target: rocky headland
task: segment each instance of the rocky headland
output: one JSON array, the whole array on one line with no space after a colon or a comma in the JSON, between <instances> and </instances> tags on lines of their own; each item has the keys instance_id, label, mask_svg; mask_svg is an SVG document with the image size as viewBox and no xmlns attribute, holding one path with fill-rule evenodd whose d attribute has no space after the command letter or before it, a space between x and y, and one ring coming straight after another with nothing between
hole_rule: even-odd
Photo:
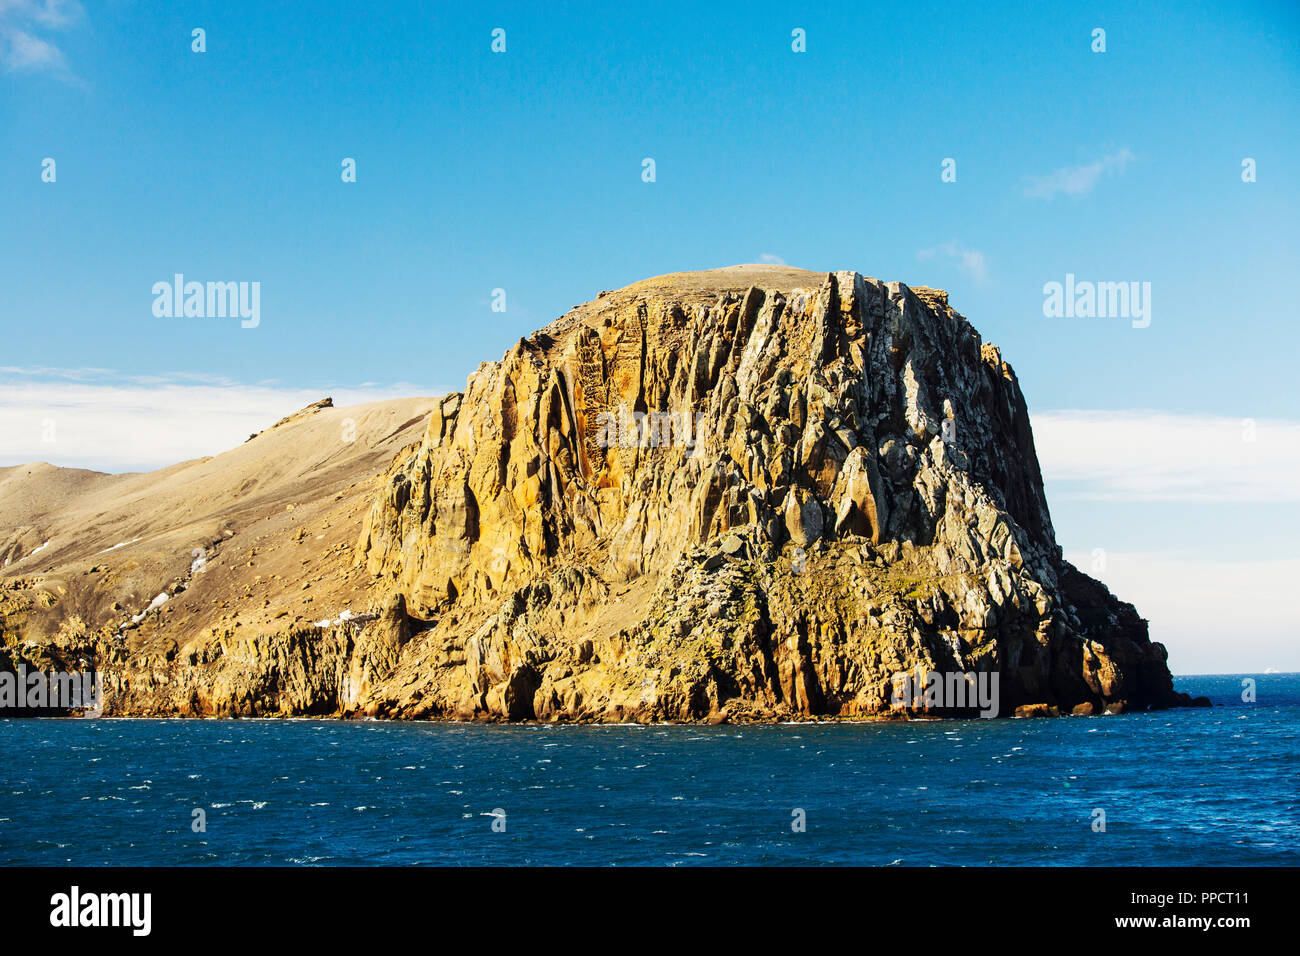
<instances>
[{"instance_id":1,"label":"rocky headland","mask_svg":"<svg viewBox=\"0 0 1300 956\"><path fill-rule=\"evenodd\" d=\"M1139 612L1064 560L1054 535L1024 398L1011 368L939 291L854 274L748 266L648 279L582 304L471 374L462 393L342 410L321 401L223 455L145 476L107 476L31 464L0 470L0 668L100 669L106 715L311 716L568 721L718 721L974 714L970 701L897 700L898 675L996 675L999 714L1025 716L1153 709L1194 703L1173 689L1164 646L1151 641Z\"/></svg>"}]
</instances>

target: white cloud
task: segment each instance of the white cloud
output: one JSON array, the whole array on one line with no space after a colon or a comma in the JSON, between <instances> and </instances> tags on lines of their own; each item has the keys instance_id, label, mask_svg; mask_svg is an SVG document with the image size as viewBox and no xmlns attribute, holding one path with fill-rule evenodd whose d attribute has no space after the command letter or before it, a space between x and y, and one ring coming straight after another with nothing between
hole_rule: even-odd
<instances>
[{"instance_id":1,"label":"white cloud","mask_svg":"<svg viewBox=\"0 0 1300 956\"><path fill-rule=\"evenodd\" d=\"M782 258L772 253L762 253L759 258L759 263L772 264L783 266L787 265L786 261Z\"/></svg>"},{"instance_id":2,"label":"white cloud","mask_svg":"<svg viewBox=\"0 0 1300 956\"><path fill-rule=\"evenodd\" d=\"M19 379L11 368L0 373L0 466L37 461L109 472L150 470L193 458L214 455L234 447L281 418L330 394L339 407L392 398L437 395L447 391L403 383L388 386L299 388L271 385L246 385L221 380L195 381L195 376L140 376L109 381L103 370L69 370L66 375L47 369L39 379L30 373Z\"/></svg>"},{"instance_id":3,"label":"white cloud","mask_svg":"<svg viewBox=\"0 0 1300 956\"><path fill-rule=\"evenodd\" d=\"M1024 193L1026 197L1050 199L1060 194L1079 196L1090 192L1105 173L1121 173L1136 156L1125 147L1085 165L1061 168L1043 176L1031 177Z\"/></svg>"},{"instance_id":4,"label":"white cloud","mask_svg":"<svg viewBox=\"0 0 1300 956\"><path fill-rule=\"evenodd\" d=\"M941 257L954 265L962 272L978 282L986 282L988 277L987 262L983 252L965 247L955 240L949 240L937 246L918 251L917 260L926 261Z\"/></svg>"},{"instance_id":5,"label":"white cloud","mask_svg":"<svg viewBox=\"0 0 1300 956\"><path fill-rule=\"evenodd\" d=\"M0 0L0 18L9 18L33 22L43 27L56 29L71 25L85 14L79 0Z\"/></svg>"},{"instance_id":6,"label":"white cloud","mask_svg":"<svg viewBox=\"0 0 1300 956\"><path fill-rule=\"evenodd\" d=\"M63 51L50 39L36 35L35 30L57 31L66 29L83 19L84 11L78 0L0 0L0 64L9 72L42 72L54 75L66 81L75 81Z\"/></svg>"},{"instance_id":7,"label":"white cloud","mask_svg":"<svg viewBox=\"0 0 1300 956\"><path fill-rule=\"evenodd\" d=\"M1300 494L1300 422L1278 419L1249 419L1149 411L1056 411L1032 415L1034 436L1050 502L1058 518L1072 507L1092 516L1074 534L1102 541L1117 536L1116 521L1141 525L1122 529L1121 538L1168 542L1171 530L1181 550L1146 550L1143 544L1128 550L1066 550L1066 557L1083 571L1105 582L1118 597L1133 604L1150 623L1151 637L1167 645L1174 673L1262 672L1265 668L1300 670L1300 636L1288 599L1300 577L1300 560L1282 545L1292 537ZM1243 513L1229 506L1255 506L1255 517L1242 525L1224 516ZM1073 502L1103 502L1099 511Z\"/></svg>"},{"instance_id":8,"label":"white cloud","mask_svg":"<svg viewBox=\"0 0 1300 956\"><path fill-rule=\"evenodd\" d=\"M1035 443L1051 500L1168 501L1195 502L1300 502L1300 422L1274 419L1247 419L1147 411L1055 411L1032 415Z\"/></svg>"},{"instance_id":9,"label":"white cloud","mask_svg":"<svg viewBox=\"0 0 1300 956\"><path fill-rule=\"evenodd\" d=\"M1149 624L1150 636L1168 648L1170 668L1175 674L1260 672L1269 667L1284 671L1300 671L1300 629L1285 600L1300 579L1300 558L1265 561L1210 561L1177 552L1107 552L1104 567L1096 567L1091 552L1066 552L1065 557L1086 573L1102 580L1120 599L1133 603Z\"/></svg>"},{"instance_id":10,"label":"white cloud","mask_svg":"<svg viewBox=\"0 0 1300 956\"><path fill-rule=\"evenodd\" d=\"M54 45L21 30L0 27L5 44L0 50L6 68L17 72L48 70L59 72L66 71L67 65L63 53Z\"/></svg>"}]
</instances>

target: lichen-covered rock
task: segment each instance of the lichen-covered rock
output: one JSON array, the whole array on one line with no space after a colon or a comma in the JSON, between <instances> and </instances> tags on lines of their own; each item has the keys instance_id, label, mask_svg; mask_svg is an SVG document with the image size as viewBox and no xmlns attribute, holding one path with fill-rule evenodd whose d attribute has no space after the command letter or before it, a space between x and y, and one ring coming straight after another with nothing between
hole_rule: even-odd
<instances>
[{"instance_id":1,"label":"lichen-covered rock","mask_svg":"<svg viewBox=\"0 0 1300 956\"><path fill-rule=\"evenodd\" d=\"M195 572L184 549L147 579L133 557L98 543L84 556L97 567L8 580L0 591L0 670L25 662L67 667L88 659L105 672L106 714L319 715L562 721L681 720L728 721L974 712L972 707L897 696L899 675L983 675L1002 716L1113 713L1192 703L1173 691L1165 654L1135 610L1063 560L1054 536L1024 399L1010 366L937 291L840 273L748 266L648 279L578 307L470 375L465 389L376 435L408 441L383 474L364 483L340 472L302 520L298 492L277 515L250 512L212 536L206 571ZM336 410L320 405L255 438L240 455L275 454L298 433L323 436ZM29 555L46 536L19 523L0 531L0 554ZM177 576L168 603L133 617L127 611L155 594L162 574ZM370 612L312 619L357 600Z\"/></svg>"},{"instance_id":2,"label":"lichen-covered rock","mask_svg":"<svg viewBox=\"0 0 1300 956\"><path fill-rule=\"evenodd\" d=\"M364 522L355 557L387 589L405 596L411 614L429 624L404 650L393 675L371 690L377 712L390 715L565 719L731 719L887 713L893 676L916 668L1000 674L1001 713L1055 713L1082 704L1144 708L1187 703L1173 691L1162 646L1151 643L1136 611L1063 561L1055 542L1024 400L1009 364L934 290L882 283L851 272L827 274L747 267L650 279L583 305L484 366L432 416L425 439L397 456Z\"/></svg>"}]
</instances>

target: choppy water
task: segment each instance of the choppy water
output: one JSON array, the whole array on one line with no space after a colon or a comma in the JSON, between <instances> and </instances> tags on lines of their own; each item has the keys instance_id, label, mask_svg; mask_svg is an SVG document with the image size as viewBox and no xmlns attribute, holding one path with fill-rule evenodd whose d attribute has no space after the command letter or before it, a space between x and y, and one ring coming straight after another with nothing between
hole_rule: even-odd
<instances>
[{"instance_id":1,"label":"choppy water","mask_svg":"<svg viewBox=\"0 0 1300 956\"><path fill-rule=\"evenodd\" d=\"M860 725L512 727L415 723L300 721L0 720L0 864L506 864L1239 865L1300 864L1300 675L1257 675L1257 703L1242 703L1242 676L1181 677L1178 689L1211 696L1216 708L1090 718L944 721ZM206 813L206 832L193 831L196 808ZM1105 811L1105 832L1094 832L1095 810ZM806 819L806 832L792 830L799 809Z\"/></svg>"}]
</instances>

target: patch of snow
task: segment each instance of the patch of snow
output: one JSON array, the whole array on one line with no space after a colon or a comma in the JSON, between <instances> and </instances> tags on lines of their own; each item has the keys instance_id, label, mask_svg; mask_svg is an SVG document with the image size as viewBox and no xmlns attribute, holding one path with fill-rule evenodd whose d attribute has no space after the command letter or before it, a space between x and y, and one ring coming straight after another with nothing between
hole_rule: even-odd
<instances>
[{"instance_id":1,"label":"patch of snow","mask_svg":"<svg viewBox=\"0 0 1300 956\"><path fill-rule=\"evenodd\" d=\"M139 541L141 537L137 537L127 541L118 543L108 548L101 550L99 554L107 553L112 551L129 545Z\"/></svg>"},{"instance_id":2,"label":"patch of snow","mask_svg":"<svg viewBox=\"0 0 1300 956\"><path fill-rule=\"evenodd\" d=\"M315 622L314 626L324 628L337 626L348 623L355 625L361 625L375 619L376 614L357 614L349 609L344 609L337 618Z\"/></svg>"},{"instance_id":3,"label":"patch of snow","mask_svg":"<svg viewBox=\"0 0 1300 956\"><path fill-rule=\"evenodd\" d=\"M132 617L132 623L137 624L141 622L149 611L159 608L169 600L169 595L164 592L157 595L143 611Z\"/></svg>"}]
</instances>

